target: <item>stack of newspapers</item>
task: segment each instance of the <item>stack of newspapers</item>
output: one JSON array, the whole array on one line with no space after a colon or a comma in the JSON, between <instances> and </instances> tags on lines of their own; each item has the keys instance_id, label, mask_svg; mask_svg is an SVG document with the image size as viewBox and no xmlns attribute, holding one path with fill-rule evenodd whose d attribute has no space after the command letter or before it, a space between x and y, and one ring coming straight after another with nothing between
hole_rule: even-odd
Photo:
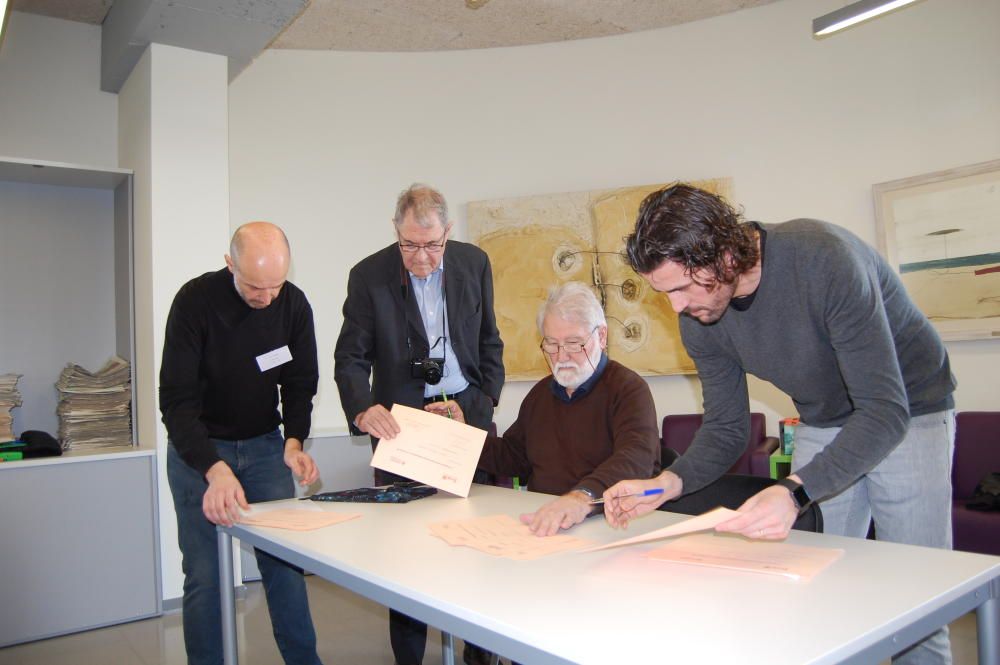
<instances>
[{"instance_id":1,"label":"stack of newspapers","mask_svg":"<svg viewBox=\"0 0 1000 665\"><path fill-rule=\"evenodd\" d=\"M0 443L13 440L12 421L13 417L11 411L22 404L21 396L17 389L17 383L21 375L17 374L1 374L0 379Z\"/></svg>"},{"instance_id":2,"label":"stack of newspapers","mask_svg":"<svg viewBox=\"0 0 1000 665\"><path fill-rule=\"evenodd\" d=\"M116 355L96 372L91 372L77 365L67 365L56 384L60 396L57 411L59 418L59 438L64 450L89 450L132 445L131 422L131 383L129 363Z\"/></svg>"}]
</instances>

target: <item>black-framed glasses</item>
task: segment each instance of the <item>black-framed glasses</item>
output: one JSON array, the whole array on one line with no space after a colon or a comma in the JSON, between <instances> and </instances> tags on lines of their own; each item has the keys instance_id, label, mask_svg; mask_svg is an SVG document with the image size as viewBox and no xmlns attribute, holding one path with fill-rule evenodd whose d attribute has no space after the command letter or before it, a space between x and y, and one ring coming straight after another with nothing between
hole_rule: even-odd
<instances>
[{"instance_id":1,"label":"black-framed glasses","mask_svg":"<svg viewBox=\"0 0 1000 665\"><path fill-rule=\"evenodd\" d=\"M561 349L571 354L583 351L586 345L593 336L599 326L595 326L585 340L581 341L570 341L561 344L552 340L543 339L540 346L543 351L551 355L557 355Z\"/></svg>"},{"instance_id":2,"label":"black-framed glasses","mask_svg":"<svg viewBox=\"0 0 1000 665\"><path fill-rule=\"evenodd\" d=\"M422 249L429 254L437 254L444 250L448 230L445 231L440 240L435 242L420 244L412 243L401 238L397 241L401 251L408 254L413 254Z\"/></svg>"}]
</instances>

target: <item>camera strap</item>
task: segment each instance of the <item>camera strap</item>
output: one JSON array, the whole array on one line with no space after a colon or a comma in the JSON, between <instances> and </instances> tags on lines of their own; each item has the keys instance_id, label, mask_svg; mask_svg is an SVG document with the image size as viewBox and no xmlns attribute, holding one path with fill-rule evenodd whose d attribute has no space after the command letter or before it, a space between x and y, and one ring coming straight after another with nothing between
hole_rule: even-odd
<instances>
[{"instance_id":1,"label":"camera strap","mask_svg":"<svg viewBox=\"0 0 1000 665\"><path fill-rule=\"evenodd\" d=\"M423 330L428 346L425 358L431 357L435 348L441 344L441 355L444 362L447 358L447 342L449 325L447 313L445 283L446 276L442 263L441 270L439 307L440 311L440 329L442 334L436 338L435 342L431 344L430 340L432 336L428 330L423 313L415 296L414 299L414 307L420 315L420 330ZM404 307L404 318L406 325L406 338L408 354L412 362L414 358L410 334L411 326L409 307L409 294L412 277L400 262L401 289L403 293Z\"/></svg>"}]
</instances>

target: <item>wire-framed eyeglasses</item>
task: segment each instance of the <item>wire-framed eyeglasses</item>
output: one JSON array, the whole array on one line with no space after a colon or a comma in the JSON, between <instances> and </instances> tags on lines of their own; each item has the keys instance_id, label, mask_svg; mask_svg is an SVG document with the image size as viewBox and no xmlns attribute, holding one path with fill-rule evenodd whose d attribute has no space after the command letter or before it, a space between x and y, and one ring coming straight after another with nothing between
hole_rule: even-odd
<instances>
[{"instance_id":1,"label":"wire-framed eyeglasses","mask_svg":"<svg viewBox=\"0 0 1000 665\"><path fill-rule=\"evenodd\" d=\"M558 354L561 348L570 354L582 352L598 328L596 325L584 341L569 341L561 344L553 340L543 339L539 347L546 353L554 356Z\"/></svg>"},{"instance_id":2,"label":"wire-framed eyeglasses","mask_svg":"<svg viewBox=\"0 0 1000 665\"><path fill-rule=\"evenodd\" d=\"M398 244L401 251L408 254L413 254L421 250L423 250L429 254L436 254L442 252L445 246L447 229L439 241L422 244L415 244L401 238L398 239Z\"/></svg>"}]
</instances>

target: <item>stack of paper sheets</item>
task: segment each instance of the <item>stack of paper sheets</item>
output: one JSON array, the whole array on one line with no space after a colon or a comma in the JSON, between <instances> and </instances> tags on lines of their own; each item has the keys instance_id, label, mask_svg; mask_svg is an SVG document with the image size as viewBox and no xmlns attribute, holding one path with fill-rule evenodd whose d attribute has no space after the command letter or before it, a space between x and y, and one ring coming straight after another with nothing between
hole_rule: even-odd
<instances>
[{"instance_id":1,"label":"stack of paper sheets","mask_svg":"<svg viewBox=\"0 0 1000 665\"><path fill-rule=\"evenodd\" d=\"M428 524L431 533L453 546L466 546L496 556L500 556L518 560L530 560L562 552L579 549L591 544L590 541L566 535L557 535L546 537L540 537L533 535L528 527L509 515L494 515L468 519Z\"/></svg>"},{"instance_id":2,"label":"stack of paper sheets","mask_svg":"<svg viewBox=\"0 0 1000 665\"><path fill-rule=\"evenodd\" d=\"M348 521L361 517L360 513L346 513L318 510L313 507L270 510L260 510L251 504L251 511L242 515L239 521L244 524L300 531L305 531L318 529Z\"/></svg>"},{"instance_id":3,"label":"stack of paper sheets","mask_svg":"<svg viewBox=\"0 0 1000 665\"><path fill-rule=\"evenodd\" d=\"M17 383L21 375L17 374L2 374L0 377L0 442L14 440L12 428L12 416L11 411L22 404L21 396L17 389Z\"/></svg>"},{"instance_id":4,"label":"stack of paper sheets","mask_svg":"<svg viewBox=\"0 0 1000 665\"><path fill-rule=\"evenodd\" d=\"M807 582L842 557L844 549L810 547L781 542L769 542L751 541L740 537L715 534L696 534L677 539L659 549L645 553L645 557L674 563L712 567L739 571L777 575L800 581Z\"/></svg>"},{"instance_id":5,"label":"stack of paper sheets","mask_svg":"<svg viewBox=\"0 0 1000 665\"><path fill-rule=\"evenodd\" d=\"M93 373L78 365L70 364L62 372L56 386L60 396L57 412L59 419L59 438L65 450L85 450L111 447L128 446L132 444L130 411L131 407L131 384L129 363L116 355L98 371Z\"/></svg>"}]
</instances>

